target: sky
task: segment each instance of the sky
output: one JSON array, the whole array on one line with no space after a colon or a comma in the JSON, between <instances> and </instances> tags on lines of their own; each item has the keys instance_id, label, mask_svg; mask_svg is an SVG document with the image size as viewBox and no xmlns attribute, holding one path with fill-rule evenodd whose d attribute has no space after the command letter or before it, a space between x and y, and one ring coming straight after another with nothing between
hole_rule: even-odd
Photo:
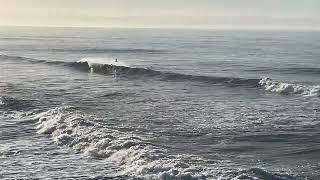
<instances>
[{"instance_id":1,"label":"sky","mask_svg":"<svg viewBox=\"0 0 320 180\"><path fill-rule=\"evenodd\" d=\"M0 25L5 26L46 26L69 27L118 27L151 28L197 28L256 29L320 29L320 0L0 0Z\"/></svg>"}]
</instances>

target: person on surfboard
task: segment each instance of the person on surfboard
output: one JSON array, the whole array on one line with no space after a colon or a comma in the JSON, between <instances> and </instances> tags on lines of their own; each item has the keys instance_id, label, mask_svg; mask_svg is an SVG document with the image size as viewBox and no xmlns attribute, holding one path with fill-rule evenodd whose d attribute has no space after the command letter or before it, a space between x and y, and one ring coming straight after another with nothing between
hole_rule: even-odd
<instances>
[{"instance_id":1,"label":"person on surfboard","mask_svg":"<svg viewBox=\"0 0 320 180\"><path fill-rule=\"evenodd\" d=\"M114 77L117 77L117 69L115 67L114 72ZM115 59L115 63L119 62L118 61L116 57ZM115 64L115 66L116 66L116 65Z\"/></svg>"}]
</instances>

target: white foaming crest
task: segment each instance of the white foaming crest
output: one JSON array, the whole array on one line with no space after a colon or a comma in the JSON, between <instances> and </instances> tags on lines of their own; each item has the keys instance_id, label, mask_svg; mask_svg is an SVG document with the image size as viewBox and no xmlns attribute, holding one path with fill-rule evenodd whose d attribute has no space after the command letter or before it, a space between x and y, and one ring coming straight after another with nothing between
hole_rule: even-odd
<instances>
[{"instance_id":1,"label":"white foaming crest","mask_svg":"<svg viewBox=\"0 0 320 180\"><path fill-rule=\"evenodd\" d=\"M60 108L56 108L37 115L35 118L38 122L38 133L50 134L55 142L60 145L71 147L76 151L83 152L85 156L100 158L106 158L111 161L114 162L123 169L123 174L131 176L149 179L202 179L203 176L208 176L209 173L206 173L203 168L188 165L190 161L203 162L202 158L187 155L181 156L168 155L167 150L152 145L142 138L115 130L110 129L89 119L90 117L82 115L81 113L77 112L71 107L62 107Z\"/></svg>"},{"instance_id":2,"label":"white foaming crest","mask_svg":"<svg viewBox=\"0 0 320 180\"><path fill-rule=\"evenodd\" d=\"M1 52L0 53L0 57L6 58L7 56L5 53Z\"/></svg>"},{"instance_id":3,"label":"white foaming crest","mask_svg":"<svg viewBox=\"0 0 320 180\"><path fill-rule=\"evenodd\" d=\"M269 78L264 78L260 80L259 84L265 88L265 90L272 92L275 92L281 94L288 95L292 95L296 94L306 96L320 96L320 86L309 86L296 84L290 83L286 83L273 80Z\"/></svg>"},{"instance_id":4,"label":"white foaming crest","mask_svg":"<svg viewBox=\"0 0 320 180\"><path fill-rule=\"evenodd\" d=\"M89 64L90 68L95 65L107 65L122 66L129 67L126 63L121 60L117 60L117 62L115 58L84 58L77 62L87 62Z\"/></svg>"}]
</instances>

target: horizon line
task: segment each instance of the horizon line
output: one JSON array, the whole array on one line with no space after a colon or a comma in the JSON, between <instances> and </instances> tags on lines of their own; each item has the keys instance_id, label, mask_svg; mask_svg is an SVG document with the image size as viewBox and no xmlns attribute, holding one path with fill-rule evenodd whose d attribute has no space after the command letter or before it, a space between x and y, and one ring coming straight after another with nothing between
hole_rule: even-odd
<instances>
[{"instance_id":1,"label":"horizon line","mask_svg":"<svg viewBox=\"0 0 320 180\"><path fill-rule=\"evenodd\" d=\"M51 25L0 25L0 27L25 28L72 28L103 29L152 29L183 30L237 30L250 31L254 30L261 31L267 30L268 31L320 31L320 27L313 28L307 27L295 27L281 26L265 27L261 27L245 26L241 27L227 26L221 27L223 26L201 27L197 27L193 26L189 27L183 26L176 26L178 27L170 26L139 26L134 27L132 26L77 26Z\"/></svg>"}]
</instances>

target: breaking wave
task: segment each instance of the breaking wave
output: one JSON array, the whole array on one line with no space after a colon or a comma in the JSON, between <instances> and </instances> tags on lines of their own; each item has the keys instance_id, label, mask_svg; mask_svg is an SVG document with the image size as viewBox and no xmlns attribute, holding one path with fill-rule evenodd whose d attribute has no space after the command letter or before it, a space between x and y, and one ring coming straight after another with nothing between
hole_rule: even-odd
<instances>
[{"instance_id":1,"label":"breaking wave","mask_svg":"<svg viewBox=\"0 0 320 180\"><path fill-rule=\"evenodd\" d=\"M123 176L146 179L186 180L207 179L280 179L282 180L294 178L286 174L274 174L259 168L253 168L245 170L226 171L222 168L227 165L217 159L216 162L209 161L199 156L186 154L176 155L170 154L168 150L164 147L155 145L144 138L129 132L122 132L118 130L112 129L103 124L102 121L95 121L95 117L86 115L72 107L58 107L36 115L34 119L37 123L37 127L38 133L50 135L54 142L58 145L70 148L79 153L90 158L105 159L116 164L121 170L119 175Z\"/></svg>"},{"instance_id":2,"label":"breaking wave","mask_svg":"<svg viewBox=\"0 0 320 180\"><path fill-rule=\"evenodd\" d=\"M198 162L204 161L199 157L195 157L190 155L168 155L167 150L152 144L143 138L127 132L126 133L106 127L105 126L94 121L91 117L84 115L76 110L72 107L60 107L38 114L35 118L38 122L37 128L39 134L50 134L55 143L59 145L69 147L76 151L93 158L106 159L115 163L122 168L123 174L135 177L154 179L197 179L207 177L209 176L203 167L195 165Z\"/></svg>"},{"instance_id":3,"label":"breaking wave","mask_svg":"<svg viewBox=\"0 0 320 180\"><path fill-rule=\"evenodd\" d=\"M107 59L91 58L83 59L79 61L75 62L55 61L36 60L36 59L20 57L21 56L14 56L0 55L0 57L5 58L9 58L18 60L22 60L34 63L42 63L54 65L61 65L83 71L91 72L101 74L110 75L114 75L129 78L158 78L159 80L170 81L191 81L209 83L215 84L219 84L231 86L236 86L259 87L259 79L249 79L230 77L200 76L202 75L192 75L170 72L159 71L148 68L143 68L131 67L126 64L122 62L115 62L114 59Z\"/></svg>"},{"instance_id":4,"label":"breaking wave","mask_svg":"<svg viewBox=\"0 0 320 180\"><path fill-rule=\"evenodd\" d=\"M129 67L122 63L116 63L112 62L108 63L98 63L87 60L82 60L72 65L84 68L87 67L89 72L90 71L95 73L111 75L124 76L129 78L134 77L134 78L139 77L153 77L158 78L161 80L185 81L196 81L217 84L224 84L232 86L244 86L257 87L258 85L259 79L245 79L241 78L223 77L206 76L194 75L190 75L178 73L170 72L159 71L148 68L143 68Z\"/></svg>"},{"instance_id":5,"label":"breaking wave","mask_svg":"<svg viewBox=\"0 0 320 180\"><path fill-rule=\"evenodd\" d=\"M243 87L249 87L254 88L263 87L266 91L273 92L283 95L291 95L314 96L320 96L320 85L305 85L294 83L290 83L273 80L269 78L257 79L250 79L231 77L206 76L196 75L191 75L172 72L159 71L154 69L146 68L131 67L126 64L122 62L115 62L114 59L98 58L86 58L76 62L55 61L51 61L41 60L17 56L9 56L4 54L0 54L0 57L4 59L12 59L21 61L25 61L33 63L43 63L53 65L60 65L76 69L82 71L115 76L130 78L157 78L158 80L171 81L190 81L224 85L234 87L242 86ZM312 72L313 73L319 72L317 68L314 68ZM303 69L307 71L310 71L310 69Z\"/></svg>"},{"instance_id":6,"label":"breaking wave","mask_svg":"<svg viewBox=\"0 0 320 180\"><path fill-rule=\"evenodd\" d=\"M294 95L313 96L320 96L320 87L319 85L315 86L300 85L300 84L287 83L273 80L269 78L264 78L260 80L259 84L265 88L265 90L285 95Z\"/></svg>"}]
</instances>

